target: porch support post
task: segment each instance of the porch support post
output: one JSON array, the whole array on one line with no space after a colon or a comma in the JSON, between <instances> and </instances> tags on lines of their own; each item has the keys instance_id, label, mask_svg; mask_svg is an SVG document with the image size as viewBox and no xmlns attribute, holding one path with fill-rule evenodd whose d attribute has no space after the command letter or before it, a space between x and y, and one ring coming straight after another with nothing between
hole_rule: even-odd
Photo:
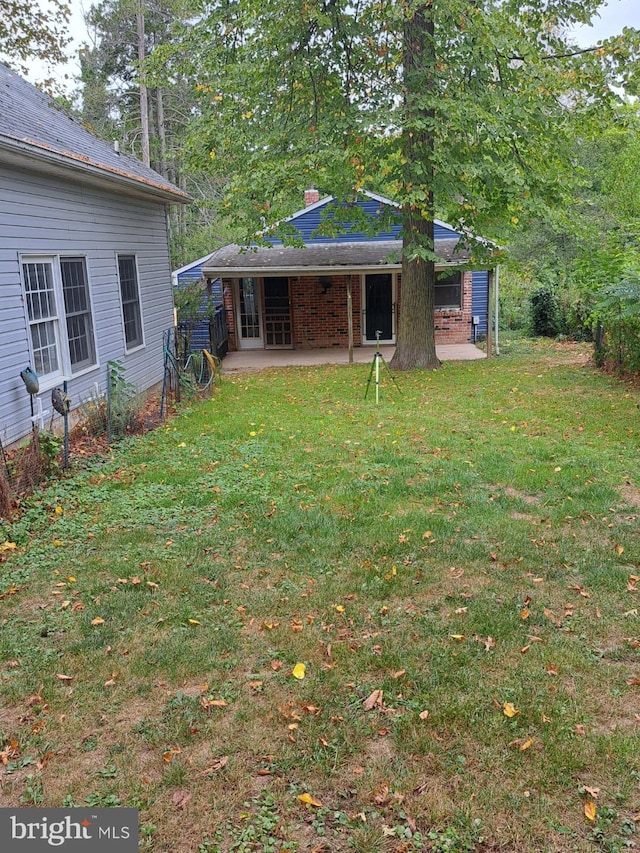
<instances>
[{"instance_id":1,"label":"porch support post","mask_svg":"<svg viewBox=\"0 0 640 853\"><path fill-rule=\"evenodd\" d=\"M492 268L489 272L488 290L487 299L487 324L486 347L486 357L491 358L493 354L492 327L492 323L493 317L492 313L494 288L494 271Z\"/></svg>"},{"instance_id":2,"label":"porch support post","mask_svg":"<svg viewBox=\"0 0 640 853\"><path fill-rule=\"evenodd\" d=\"M352 276L350 273L347 277L347 314L348 336L348 351L349 349L348 363L353 365L353 325L352 302Z\"/></svg>"}]
</instances>

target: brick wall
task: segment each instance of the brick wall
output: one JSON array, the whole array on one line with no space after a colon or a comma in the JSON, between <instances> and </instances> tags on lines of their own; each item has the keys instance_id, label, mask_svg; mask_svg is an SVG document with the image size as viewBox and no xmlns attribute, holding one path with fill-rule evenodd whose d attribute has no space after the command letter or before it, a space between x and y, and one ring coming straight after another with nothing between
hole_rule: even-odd
<instances>
[{"instance_id":1,"label":"brick wall","mask_svg":"<svg viewBox=\"0 0 640 853\"><path fill-rule=\"evenodd\" d=\"M354 344L359 346L361 338L360 309L361 297L360 276L328 276L299 277L290 279L294 349L306 349L348 346L348 327L347 298L348 282L351 277L353 328Z\"/></svg>"},{"instance_id":2,"label":"brick wall","mask_svg":"<svg viewBox=\"0 0 640 853\"><path fill-rule=\"evenodd\" d=\"M293 349L348 347L347 292L349 275L331 276L290 277L290 295L292 315ZM436 310L435 316L436 344L467 343L472 337L471 315L472 311L472 272L465 272L463 276L463 310ZM229 351L238 349L236 325L233 306L233 283L231 279L223 279L223 299L229 334ZM351 279L354 346L360 346L362 339L361 314L361 275L352 275ZM401 281L398 275L397 298L400 303Z\"/></svg>"},{"instance_id":3,"label":"brick wall","mask_svg":"<svg viewBox=\"0 0 640 853\"><path fill-rule=\"evenodd\" d=\"M462 310L455 311L442 309L435 312L435 337L436 343L445 344L457 344L470 342L472 335L472 272L464 272L463 279Z\"/></svg>"}]
</instances>

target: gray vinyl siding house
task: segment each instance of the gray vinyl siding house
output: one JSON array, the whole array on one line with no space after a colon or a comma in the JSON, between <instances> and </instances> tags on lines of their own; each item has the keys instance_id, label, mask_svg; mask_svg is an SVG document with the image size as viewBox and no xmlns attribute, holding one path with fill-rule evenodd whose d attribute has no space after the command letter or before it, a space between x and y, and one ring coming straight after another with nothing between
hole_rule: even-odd
<instances>
[{"instance_id":1,"label":"gray vinyl siding house","mask_svg":"<svg viewBox=\"0 0 640 853\"><path fill-rule=\"evenodd\" d=\"M105 387L108 361L117 361L124 367L126 380L143 391L163 380L163 332L173 325L173 302L167 219L168 204L189 202L188 196L134 158L120 153L63 112L46 96L0 63L0 439L5 446L28 435L32 426L31 405L41 426L48 427L51 420L51 391L65 383L74 408ZM39 377L39 393L31 400L19 373L29 365Z\"/></svg>"}]
</instances>

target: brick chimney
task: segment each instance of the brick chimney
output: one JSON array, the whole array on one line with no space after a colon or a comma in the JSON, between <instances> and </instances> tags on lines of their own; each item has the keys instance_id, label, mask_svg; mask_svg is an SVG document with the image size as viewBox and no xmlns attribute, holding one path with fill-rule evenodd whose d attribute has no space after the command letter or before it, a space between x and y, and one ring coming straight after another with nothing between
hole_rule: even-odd
<instances>
[{"instance_id":1,"label":"brick chimney","mask_svg":"<svg viewBox=\"0 0 640 853\"><path fill-rule=\"evenodd\" d=\"M305 207L307 207L314 204L320 200L320 192L312 186L304 192L304 199Z\"/></svg>"}]
</instances>

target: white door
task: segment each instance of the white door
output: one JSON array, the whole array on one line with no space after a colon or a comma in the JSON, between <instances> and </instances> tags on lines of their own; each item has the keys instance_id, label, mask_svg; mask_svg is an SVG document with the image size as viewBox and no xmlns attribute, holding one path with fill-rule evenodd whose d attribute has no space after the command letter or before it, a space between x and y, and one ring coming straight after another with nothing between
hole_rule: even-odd
<instances>
[{"instance_id":1,"label":"white door","mask_svg":"<svg viewBox=\"0 0 640 853\"><path fill-rule=\"evenodd\" d=\"M264 348L262 313L262 302L260 284L258 278L242 278L236 280L237 330L239 349Z\"/></svg>"}]
</instances>

